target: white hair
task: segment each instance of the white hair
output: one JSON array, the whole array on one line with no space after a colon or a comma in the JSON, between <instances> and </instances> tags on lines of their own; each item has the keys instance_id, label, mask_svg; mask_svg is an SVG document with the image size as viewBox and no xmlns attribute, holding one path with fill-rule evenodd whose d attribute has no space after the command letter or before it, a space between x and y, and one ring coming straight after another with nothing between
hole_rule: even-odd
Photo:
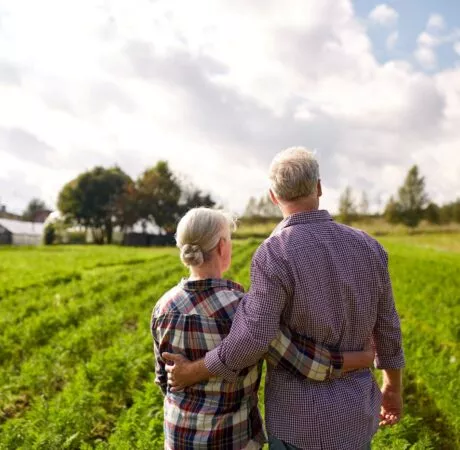
<instances>
[{"instance_id":1,"label":"white hair","mask_svg":"<svg viewBox=\"0 0 460 450\"><path fill-rule=\"evenodd\" d=\"M232 215L226 212L203 207L191 209L183 216L178 225L176 235L176 240L177 246L180 250L181 261L187 266L200 266L204 261L208 260L211 252L218 244L221 238L225 238L230 239L232 231L236 230L236 220Z\"/></svg>"},{"instance_id":2,"label":"white hair","mask_svg":"<svg viewBox=\"0 0 460 450\"><path fill-rule=\"evenodd\" d=\"M319 166L314 153L302 147L291 147L277 154L274 158L270 166L269 175L271 182L271 188L274 193L280 200L291 201L301 197L307 197L315 192L319 178Z\"/></svg>"}]
</instances>

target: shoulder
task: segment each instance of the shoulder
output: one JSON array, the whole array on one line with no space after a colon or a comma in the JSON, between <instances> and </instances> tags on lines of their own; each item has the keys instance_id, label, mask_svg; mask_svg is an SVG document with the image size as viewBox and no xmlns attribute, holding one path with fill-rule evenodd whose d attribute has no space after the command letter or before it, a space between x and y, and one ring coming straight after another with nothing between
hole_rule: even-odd
<instances>
[{"instance_id":1,"label":"shoulder","mask_svg":"<svg viewBox=\"0 0 460 450\"><path fill-rule=\"evenodd\" d=\"M158 300L153 309L152 316L156 317L165 314L173 312L181 312L184 305L188 298L188 293L179 285L177 285L172 288L162 295L162 297Z\"/></svg>"},{"instance_id":2,"label":"shoulder","mask_svg":"<svg viewBox=\"0 0 460 450\"><path fill-rule=\"evenodd\" d=\"M341 228L342 232L347 235L348 238L354 240L355 244L360 244L367 247L368 250L372 252L377 259L382 263L386 264L388 261L388 255L385 249L380 242L376 239L363 230L342 224L337 224L337 226Z\"/></svg>"}]
</instances>

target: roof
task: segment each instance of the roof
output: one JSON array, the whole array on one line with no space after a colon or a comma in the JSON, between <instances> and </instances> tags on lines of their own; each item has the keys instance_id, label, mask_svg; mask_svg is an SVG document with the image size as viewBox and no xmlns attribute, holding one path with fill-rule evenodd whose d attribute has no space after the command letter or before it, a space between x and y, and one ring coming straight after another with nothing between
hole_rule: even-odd
<instances>
[{"instance_id":1,"label":"roof","mask_svg":"<svg viewBox=\"0 0 460 450\"><path fill-rule=\"evenodd\" d=\"M17 220L7 219L0 218L0 225L6 229L13 234L17 234L38 236L43 234L44 227L44 223L37 223L21 221Z\"/></svg>"}]
</instances>

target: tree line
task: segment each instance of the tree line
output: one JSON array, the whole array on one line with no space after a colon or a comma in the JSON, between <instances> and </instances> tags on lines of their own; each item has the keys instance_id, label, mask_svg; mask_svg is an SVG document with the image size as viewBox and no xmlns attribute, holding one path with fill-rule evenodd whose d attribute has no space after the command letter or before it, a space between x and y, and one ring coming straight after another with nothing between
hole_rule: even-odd
<instances>
[{"instance_id":1,"label":"tree line","mask_svg":"<svg viewBox=\"0 0 460 450\"><path fill-rule=\"evenodd\" d=\"M68 223L79 225L91 230L96 243L111 243L114 229L118 226L122 231L126 231L139 221L145 233L148 223L156 225L165 232L173 233L180 217L190 208L201 206L214 207L215 203L210 194L203 193L191 184L181 179L173 173L166 161L159 161L156 165L145 170L135 181L118 166L108 168L97 167L82 173L64 185L58 196L58 208Z\"/></svg>"},{"instance_id":2,"label":"tree line","mask_svg":"<svg viewBox=\"0 0 460 450\"><path fill-rule=\"evenodd\" d=\"M443 205L438 205L429 199L426 189L425 178L420 175L418 166L414 165L408 172L402 185L398 188L397 193L391 196L384 208L383 212L372 215L377 217L381 216L391 224L403 224L414 229L423 219L432 224L444 224L452 222L460 222L460 199ZM339 197L338 214L337 219L343 223L350 223L361 220L370 216L369 212L370 204L366 191L362 192L361 197L357 199L354 191L348 185ZM259 199L252 197L249 200L245 210L244 217L253 221L269 218L277 219L281 216L278 208L272 204L269 196L264 196Z\"/></svg>"},{"instance_id":3,"label":"tree line","mask_svg":"<svg viewBox=\"0 0 460 450\"><path fill-rule=\"evenodd\" d=\"M444 224L452 222L460 222L460 199L440 206L430 200L426 190L425 178L421 176L417 165L413 165L410 169L407 174L402 185L398 188L397 193L391 196L384 208L383 216L386 221L393 224L403 224L409 227L416 228L423 219L432 224ZM339 200L339 217L343 222L348 223L361 217L353 199L353 194L349 186L342 194ZM366 205L367 198L363 192L363 201ZM361 215L366 215L365 208L360 211Z\"/></svg>"}]
</instances>

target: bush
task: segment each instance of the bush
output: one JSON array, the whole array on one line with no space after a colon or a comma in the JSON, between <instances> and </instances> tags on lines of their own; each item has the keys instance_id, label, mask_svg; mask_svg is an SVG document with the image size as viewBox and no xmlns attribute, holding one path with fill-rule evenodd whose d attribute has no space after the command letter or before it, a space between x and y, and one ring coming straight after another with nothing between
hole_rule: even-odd
<instances>
[{"instance_id":1,"label":"bush","mask_svg":"<svg viewBox=\"0 0 460 450\"><path fill-rule=\"evenodd\" d=\"M45 226L44 230L43 239L43 244L46 245L51 245L55 242L56 238L56 228L54 224L50 223Z\"/></svg>"}]
</instances>

